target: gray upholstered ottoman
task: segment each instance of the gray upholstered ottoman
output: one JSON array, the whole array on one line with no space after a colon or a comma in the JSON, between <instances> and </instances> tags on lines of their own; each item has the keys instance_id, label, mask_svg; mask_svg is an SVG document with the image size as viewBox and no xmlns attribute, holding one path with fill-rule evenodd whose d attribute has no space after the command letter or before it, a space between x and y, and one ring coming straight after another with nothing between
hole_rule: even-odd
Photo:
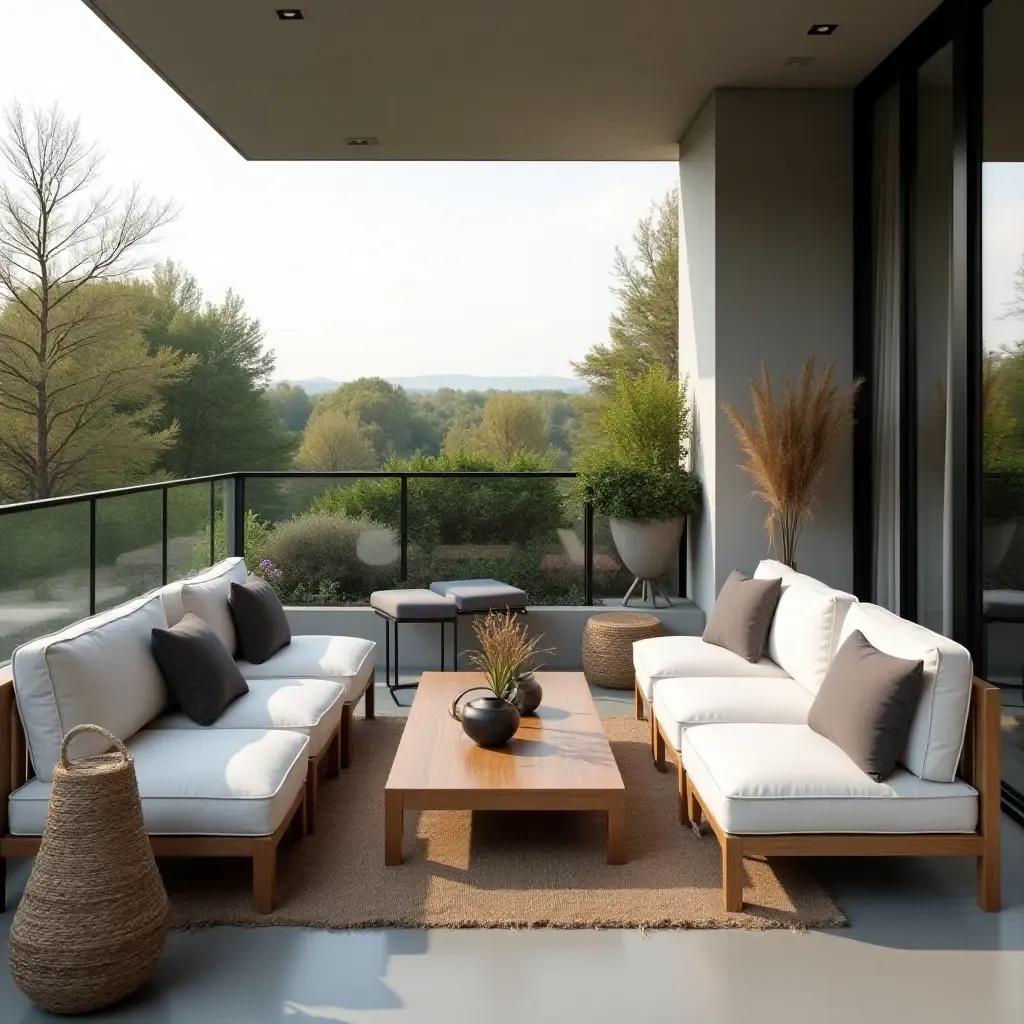
<instances>
[{"instance_id":1,"label":"gray upholstered ottoman","mask_svg":"<svg viewBox=\"0 0 1024 1024\"><path fill-rule=\"evenodd\" d=\"M526 612L527 594L523 590L494 579L478 579L437 582L431 584L430 589L433 593L451 599L455 604L459 615L476 614L483 614L494 611Z\"/></svg>"},{"instance_id":2,"label":"gray upholstered ottoman","mask_svg":"<svg viewBox=\"0 0 1024 1024\"><path fill-rule=\"evenodd\" d=\"M397 705L396 691L404 689L416 689L416 684L399 684L398 629L400 623L438 623L441 631L441 671L445 670L445 623L451 623L453 628L453 661L457 669L457 620L458 610L454 600L430 590L420 589L398 589L373 592L370 596L370 605L377 614L385 620L386 650L385 668L386 672L386 684ZM394 681L392 684L391 661L391 633L393 628L394 634Z\"/></svg>"}]
</instances>

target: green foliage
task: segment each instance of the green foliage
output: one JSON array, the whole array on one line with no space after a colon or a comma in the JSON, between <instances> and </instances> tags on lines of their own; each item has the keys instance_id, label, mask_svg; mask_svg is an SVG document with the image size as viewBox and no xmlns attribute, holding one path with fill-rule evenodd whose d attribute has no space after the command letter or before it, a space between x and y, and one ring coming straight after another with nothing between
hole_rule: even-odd
<instances>
[{"instance_id":1,"label":"green foliage","mask_svg":"<svg viewBox=\"0 0 1024 1024\"><path fill-rule=\"evenodd\" d=\"M987 470L983 476L983 516L986 521L1004 521L1024 518L1024 470Z\"/></svg>"},{"instance_id":2,"label":"green foliage","mask_svg":"<svg viewBox=\"0 0 1024 1024\"><path fill-rule=\"evenodd\" d=\"M604 402L601 417L603 447L593 448L579 459L575 493L579 501L591 501L597 514L634 521L655 521L695 514L700 508L700 485L696 478L680 466L691 433L686 402L686 380L680 384L670 378L661 367L651 367L642 377L631 379L621 372L617 375L614 395Z\"/></svg>"},{"instance_id":3,"label":"green foliage","mask_svg":"<svg viewBox=\"0 0 1024 1024\"><path fill-rule=\"evenodd\" d=\"M489 395L483 408L479 427L464 432L450 431L445 440L445 450L451 452L471 452L502 462L522 452L546 457L549 446L546 426L541 408L529 393L496 392Z\"/></svg>"},{"instance_id":4,"label":"green foliage","mask_svg":"<svg viewBox=\"0 0 1024 1024\"><path fill-rule=\"evenodd\" d=\"M596 345L573 369L599 394L609 394L614 390L616 375L623 373L630 377L644 374L652 367L661 366L671 378L678 376L678 275L679 253L679 198L677 189L672 189L639 223L634 236L634 252L628 255L616 249L614 272L617 282L615 291L620 303L618 311L612 316L609 328L609 344Z\"/></svg>"},{"instance_id":5,"label":"green foliage","mask_svg":"<svg viewBox=\"0 0 1024 1024\"><path fill-rule=\"evenodd\" d=\"M441 544L494 543L514 544L545 535L566 524L559 481L542 478L479 479L442 477L413 479L409 483L409 536L414 544L428 548ZM325 493L313 503L313 512L342 515L397 526L400 518L400 483L399 479L362 480L351 486ZM504 462L460 452L389 460L384 467L387 471L429 472L538 471L547 467L539 457L520 453Z\"/></svg>"},{"instance_id":6,"label":"green foliage","mask_svg":"<svg viewBox=\"0 0 1024 1024\"><path fill-rule=\"evenodd\" d=\"M581 486L578 493L593 504L596 513L618 519L638 521L658 521L695 514L699 510L701 502L701 488L698 480L686 471L660 472L624 465L611 461L592 466L581 476Z\"/></svg>"},{"instance_id":7,"label":"green foliage","mask_svg":"<svg viewBox=\"0 0 1024 1024\"><path fill-rule=\"evenodd\" d=\"M296 462L303 469L323 471L351 471L377 468L377 461L373 446L362 433L359 423L353 415L334 407L319 408L304 430Z\"/></svg>"},{"instance_id":8,"label":"green foliage","mask_svg":"<svg viewBox=\"0 0 1024 1024\"><path fill-rule=\"evenodd\" d=\"M271 559L282 574L273 584L284 599L297 603L365 603L370 592L384 583L390 585L397 580L399 547L393 532L376 523L351 518L342 514L309 513L294 518L277 526L261 546L260 557Z\"/></svg>"},{"instance_id":9,"label":"green foliage","mask_svg":"<svg viewBox=\"0 0 1024 1024\"><path fill-rule=\"evenodd\" d=\"M301 433L310 419L313 408L313 400L302 387L284 382L280 382L266 392L266 396L279 419L290 432Z\"/></svg>"},{"instance_id":10,"label":"green foliage","mask_svg":"<svg viewBox=\"0 0 1024 1024\"><path fill-rule=\"evenodd\" d=\"M256 565L265 556L264 552L268 539L271 535L271 527L250 509L245 511L244 528L244 544L245 558L248 565ZM190 573L197 573L210 566L210 533L208 520L203 533L203 539L195 545ZM217 558L227 557L227 533L225 519L222 513L217 513L214 522L214 553Z\"/></svg>"},{"instance_id":11,"label":"green foliage","mask_svg":"<svg viewBox=\"0 0 1024 1024\"><path fill-rule=\"evenodd\" d=\"M631 378L621 371L616 377L614 398L602 410L601 423L612 458L621 464L644 469L654 473L677 473L681 462L688 456L687 445L690 435L687 401L687 381L678 382L669 376L663 367L653 366L643 376Z\"/></svg>"},{"instance_id":12,"label":"green foliage","mask_svg":"<svg viewBox=\"0 0 1024 1024\"><path fill-rule=\"evenodd\" d=\"M264 389L275 364L273 354L265 349L263 331L259 321L246 315L242 299L230 291L219 306L204 301L196 279L169 260L155 269L153 284L142 306L151 318L147 333L151 348L167 348L190 356L195 364L187 377L163 389L166 421L179 423L177 440L161 461L168 472L176 478L247 469L284 469L290 466L297 442L281 422Z\"/></svg>"},{"instance_id":13,"label":"green foliage","mask_svg":"<svg viewBox=\"0 0 1024 1024\"><path fill-rule=\"evenodd\" d=\"M430 422L418 409L403 388L395 386L380 378L361 378L345 384L317 400L314 415L331 408L352 417L359 423L362 433L373 446L379 463L390 457L407 457L417 452L437 453L440 445L440 436Z\"/></svg>"}]
</instances>

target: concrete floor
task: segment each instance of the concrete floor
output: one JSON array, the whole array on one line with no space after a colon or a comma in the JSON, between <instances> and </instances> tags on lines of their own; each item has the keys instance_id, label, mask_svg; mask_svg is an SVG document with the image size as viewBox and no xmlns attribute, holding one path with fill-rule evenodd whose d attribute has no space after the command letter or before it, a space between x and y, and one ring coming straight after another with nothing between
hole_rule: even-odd
<instances>
[{"instance_id":1,"label":"concrete floor","mask_svg":"<svg viewBox=\"0 0 1024 1024\"><path fill-rule=\"evenodd\" d=\"M987 916L975 906L973 864L952 860L821 860L818 872L852 923L850 928L809 933L720 931L378 931L329 933L302 929L216 929L196 934L173 934L153 981L129 1003L88 1020L201 1024L295 1020L392 1024L504 1024L514 1022L698 1022L702 1024L896 1024L1020 1024L1024 1019L1024 831L1004 818L1004 912ZM53 1019L30 1006L12 984L4 955L0 975L0 1024L18 1024ZM632 695L596 693L603 714L632 713ZM12 904L27 875L27 865L19 866L12 881ZM12 912L0 915L0 940L5 950ZM395 713L389 695L380 692L378 710Z\"/></svg>"}]
</instances>

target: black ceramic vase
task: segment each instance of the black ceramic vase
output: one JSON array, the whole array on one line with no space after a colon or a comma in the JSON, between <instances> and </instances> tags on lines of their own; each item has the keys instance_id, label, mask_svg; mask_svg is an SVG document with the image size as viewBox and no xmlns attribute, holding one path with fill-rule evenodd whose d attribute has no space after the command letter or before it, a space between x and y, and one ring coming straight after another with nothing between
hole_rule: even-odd
<instances>
[{"instance_id":1,"label":"black ceramic vase","mask_svg":"<svg viewBox=\"0 0 1024 1024\"><path fill-rule=\"evenodd\" d=\"M543 694L542 687L532 674L517 681L517 692L512 702L522 716L533 715L542 702Z\"/></svg>"},{"instance_id":2,"label":"black ceramic vase","mask_svg":"<svg viewBox=\"0 0 1024 1024\"><path fill-rule=\"evenodd\" d=\"M453 718L461 723L465 734L478 745L486 747L499 747L505 744L515 735L520 723L520 713L514 705L503 699L497 698L487 687L473 687L458 695L452 703L450 713ZM485 691L492 696L472 699L462 709L458 706L463 697L475 691Z\"/></svg>"}]
</instances>

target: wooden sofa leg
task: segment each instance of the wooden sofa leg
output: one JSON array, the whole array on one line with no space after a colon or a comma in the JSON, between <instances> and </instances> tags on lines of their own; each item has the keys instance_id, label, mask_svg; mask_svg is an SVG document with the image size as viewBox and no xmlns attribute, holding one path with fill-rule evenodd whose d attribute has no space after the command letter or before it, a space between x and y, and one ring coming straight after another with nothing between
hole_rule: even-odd
<instances>
[{"instance_id":1,"label":"wooden sofa leg","mask_svg":"<svg viewBox=\"0 0 1024 1024\"><path fill-rule=\"evenodd\" d=\"M305 788L305 800L304 809L306 825L305 834L313 834L315 830L315 824L318 800L318 767L317 760L311 756L308 760Z\"/></svg>"},{"instance_id":2,"label":"wooden sofa leg","mask_svg":"<svg viewBox=\"0 0 1024 1024\"><path fill-rule=\"evenodd\" d=\"M689 790L686 773L681 758L680 758L677 765L677 793L678 811L680 823L685 827L690 825L691 821L689 814Z\"/></svg>"},{"instance_id":3,"label":"wooden sofa leg","mask_svg":"<svg viewBox=\"0 0 1024 1024\"><path fill-rule=\"evenodd\" d=\"M725 911L740 912L743 908L743 895L744 873L741 839L736 836L722 835L720 839L722 858L723 894Z\"/></svg>"},{"instance_id":4,"label":"wooden sofa leg","mask_svg":"<svg viewBox=\"0 0 1024 1024\"><path fill-rule=\"evenodd\" d=\"M700 826L702 819L702 811L691 781L687 777L685 797L687 818L690 824Z\"/></svg>"},{"instance_id":5,"label":"wooden sofa leg","mask_svg":"<svg viewBox=\"0 0 1024 1024\"><path fill-rule=\"evenodd\" d=\"M658 771L663 773L667 771L666 762L666 757L665 742L652 710L651 718L652 726L652 737L653 757L655 766Z\"/></svg>"},{"instance_id":6,"label":"wooden sofa leg","mask_svg":"<svg viewBox=\"0 0 1024 1024\"><path fill-rule=\"evenodd\" d=\"M277 898L277 838L270 836L254 840L253 859L253 903L255 911L260 914L269 914L275 909Z\"/></svg>"},{"instance_id":7,"label":"wooden sofa leg","mask_svg":"<svg viewBox=\"0 0 1024 1024\"><path fill-rule=\"evenodd\" d=\"M992 844L995 848L986 850L985 854L977 858L977 869L978 905L982 910L990 912L999 912L1002 908L1001 893L1001 852L996 844Z\"/></svg>"},{"instance_id":8,"label":"wooden sofa leg","mask_svg":"<svg viewBox=\"0 0 1024 1024\"><path fill-rule=\"evenodd\" d=\"M339 752L339 762L342 769L350 768L352 761L352 728L353 708L352 703L343 705L342 718L338 736Z\"/></svg>"},{"instance_id":9,"label":"wooden sofa leg","mask_svg":"<svg viewBox=\"0 0 1024 1024\"><path fill-rule=\"evenodd\" d=\"M332 736L327 747L328 771L329 777L336 777L340 774L341 768L342 753L341 748L341 723Z\"/></svg>"},{"instance_id":10,"label":"wooden sofa leg","mask_svg":"<svg viewBox=\"0 0 1024 1024\"><path fill-rule=\"evenodd\" d=\"M645 707L643 694L638 683L635 683L634 689L635 697L635 714L636 720L641 721L644 719L644 713Z\"/></svg>"},{"instance_id":11,"label":"wooden sofa leg","mask_svg":"<svg viewBox=\"0 0 1024 1024\"><path fill-rule=\"evenodd\" d=\"M375 717L375 679L371 677L364 694L364 718L372 721Z\"/></svg>"}]
</instances>

